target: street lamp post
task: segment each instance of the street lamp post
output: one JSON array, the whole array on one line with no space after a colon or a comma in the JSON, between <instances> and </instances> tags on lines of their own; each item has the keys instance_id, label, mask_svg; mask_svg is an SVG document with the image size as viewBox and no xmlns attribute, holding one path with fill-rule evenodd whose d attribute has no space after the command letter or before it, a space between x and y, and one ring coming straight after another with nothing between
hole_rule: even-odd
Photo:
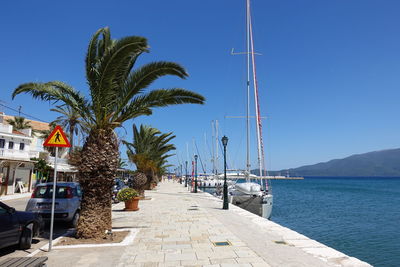
<instances>
[{"instance_id":1,"label":"street lamp post","mask_svg":"<svg viewBox=\"0 0 400 267\"><path fill-rule=\"evenodd\" d=\"M223 208L224 210L228 210L229 209L228 196L227 182L226 171L226 147L228 142L228 138L224 135L222 138L222 142L224 149L224 178L223 195Z\"/></svg>"},{"instance_id":2,"label":"street lamp post","mask_svg":"<svg viewBox=\"0 0 400 267\"><path fill-rule=\"evenodd\" d=\"M180 184L182 184L183 175L182 168L182 164L180 164Z\"/></svg>"},{"instance_id":3,"label":"street lamp post","mask_svg":"<svg viewBox=\"0 0 400 267\"><path fill-rule=\"evenodd\" d=\"M194 156L195 160L195 184L194 193L197 193L197 163L198 155L196 155Z\"/></svg>"},{"instance_id":4,"label":"street lamp post","mask_svg":"<svg viewBox=\"0 0 400 267\"><path fill-rule=\"evenodd\" d=\"M185 161L185 187L187 187L188 180L188 176L187 169L188 161Z\"/></svg>"}]
</instances>

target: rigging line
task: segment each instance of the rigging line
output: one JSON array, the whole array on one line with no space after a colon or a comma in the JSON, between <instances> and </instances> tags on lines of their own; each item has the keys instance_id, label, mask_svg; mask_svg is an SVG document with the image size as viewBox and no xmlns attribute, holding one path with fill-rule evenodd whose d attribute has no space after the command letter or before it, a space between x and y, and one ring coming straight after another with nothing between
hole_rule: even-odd
<instances>
[{"instance_id":1,"label":"rigging line","mask_svg":"<svg viewBox=\"0 0 400 267\"><path fill-rule=\"evenodd\" d=\"M178 164L181 165L181 161L177 150L177 153L175 154L178 160Z\"/></svg>"},{"instance_id":2,"label":"rigging line","mask_svg":"<svg viewBox=\"0 0 400 267\"><path fill-rule=\"evenodd\" d=\"M262 123L260 115L259 94L257 77L255 60L254 51L254 42L253 35L252 22L250 19L250 37L252 54L253 72L253 77L255 96L254 94L255 99L256 109L256 117L258 141L259 167L260 175L261 177L264 173L264 177L266 175L265 160L264 147L262 133ZM266 189L268 189L268 183L266 180ZM263 181L261 178L261 186L263 186Z\"/></svg>"},{"instance_id":3,"label":"rigging line","mask_svg":"<svg viewBox=\"0 0 400 267\"><path fill-rule=\"evenodd\" d=\"M209 153L210 153L210 157L212 157L212 155L209 143L208 143L207 139L205 139L205 143L206 147L207 148Z\"/></svg>"},{"instance_id":4,"label":"rigging line","mask_svg":"<svg viewBox=\"0 0 400 267\"><path fill-rule=\"evenodd\" d=\"M250 86L250 49L250 1L248 0L246 2L246 46L247 58L246 56L247 64L247 79L246 83L247 95L246 121L247 137L246 142L247 140L246 157L246 169L247 173L250 173L250 150L249 152L250 146L250 131L249 127L250 123ZM246 177L246 180L248 180L248 177Z\"/></svg>"},{"instance_id":5,"label":"rigging line","mask_svg":"<svg viewBox=\"0 0 400 267\"><path fill-rule=\"evenodd\" d=\"M198 149L196 141L194 141L195 146L199 160L201 164L203 171L203 173L206 173L202 160Z\"/></svg>"},{"instance_id":6,"label":"rigging line","mask_svg":"<svg viewBox=\"0 0 400 267\"><path fill-rule=\"evenodd\" d=\"M19 113L24 115L26 116L42 122L48 123L47 121L37 118L31 115L27 114L23 112L19 112L19 110L17 109L15 109L1 103L0 104L0 105L4 107ZM5 101L0 101L3 102Z\"/></svg>"},{"instance_id":7,"label":"rigging line","mask_svg":"<svg viewBox=\"0 0 400 267\"><path fill-rule=\"evenodd\" d=\"M250 18L250 26L249 24L251 49L252 55L251 54L252 64L253 84L254 94L254 98L256 117L256 124L257 142L258 158L259 176L262 176L263 173L262 168L262 161L263 161L261 149L262 147L261 143L262 143L260 134L261 128L261 124L259 104L258 90L258 86L256 76L256 69L254 51L254 42L252 28L252 22ZM261 178L260 182L262 187L263 187L263 182Z\"/></svg>"}]
</instances>

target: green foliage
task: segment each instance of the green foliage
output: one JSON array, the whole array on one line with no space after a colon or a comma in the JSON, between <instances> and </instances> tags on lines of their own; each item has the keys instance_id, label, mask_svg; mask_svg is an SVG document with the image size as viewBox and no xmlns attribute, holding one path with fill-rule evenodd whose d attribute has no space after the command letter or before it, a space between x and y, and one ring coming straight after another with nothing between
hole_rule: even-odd
<instances>
[{"instance_id":1,"label":"green foliage","mask_svg":"<svg viewBox=\"0 0 400 267\"><path fill-rule=\"evenodd\" d=\"M103 179L96 183L82 183L83 189L95 193L86 195L86 201L82 202L81 215L83 219L88 214L97 218L80 220L77 231L79 236L88 238L93 236L97 233L104 233L108 224L111 224L111 213L92 213L90 209L97 196L109 195L111 188L107 188L108 184L107 179L113 180L112 175L98 175L104 173L105 160L111 163L119 161L117 153L109 154L113 149L113 144L115 139L114 130L122 125L126 121L144 115L151 115L154 108L186 103L197 104L204 104L205 99L202 95L181 88L161 89L148 88L161 77L172 75L183 79L188 76L184 68L176 63L163 61L150 63L134 68L139 56L147 52L149 47L145 38L137 36L130 36L115 40L111 38L110 30L106 27L98 30L90 40L85 61L86 77L89 88L89 96L78 91L62 81L38 82L30 82L19 85L12 94L12 99L22 93L30 94L33 98L42 100L70 108L80 116L82 122L88 130L88 136L83 147L84 156L79 168L81 174L85 173L85 180L92 181ZM116 172L116 165L110 164L108 168L110 173ZM104 203L111 205L111 201L104 199ZM97 145L100 141L104 144L111 144L106 146ZM90 222L91 230L84 226ZM98 136L105 136L103 140L99 140Z\"/></svg>"},{"instance_id":2,"label":"green foliage","mask_svg":"<svg viewBox=\"0 0 400 267\"><path fill-rule=\"evenodd\" d=\"M137 191L135 189L131 188L123 188L118 192L117 197L119 201L128 201L138 196L139 195Z\"/></svg>"},{"instance_id":3,"label":"green foliage","mask_svg":"<svg viewBox=\"0 0 400 267\"><path fill-rule=\"evenodd\" d=\"M188 76L184 68L177 63L161 61L149 63L135 69L133 68L139 56L148 51L148 46L146 38L135 36L130 36L116 40L111 39L109 28L101 28L94 35L89 44L86 59L86 76L91 97L87 98L82 94L67 84L59 81L53 81L45 83L25 83L16 88L12 94L12 98L21 93L27 93L38 99L55 102L60 102L78 114L85 126L91 130L106 129L114 129L121 126L124 121L143 115L151 115L153 108L186 103L203 104L205 100L203 96L181 88L161 89L149 90L149 86L160 77L171 75L184 79Z\"/></svg>"},{"instance_id":4,"label":"green foliage","mask_svg":"<svg viewBox=\"0 0 400 267\"><path fill-rule=\"evenodd\" d=\"M80 132L85 133L89 130L88 127L85 127L85 123L81 120L81 116L80 115L76 110L69 106L65 105L61 105L51 109L51 111L59 112L62 115L58 117L52 123L56 125L61 125L65 131L69 132L69 140L71 144L70 152L72 152L74 148L74 135L78 135Z\"/></svg>"},{"instance_id":5,"label":"green foliage","mask_svg":"<svg viewBox=\"0 0 400 267\"><path fill-rule=\"evenodd\" d=\"M120 157L119 156L118 164L118 168L123 169L128 166L127 162L125 161L127 160L125 160Z\"/></svg>"},{"instance_id":6,"label":"green foliage","mask_svg":"<svg viewBox=\"0 0 400 267\"><path fill-rule=\"evenodd\" d=\"M25 118L23 117L19 117L17 116L12 119L7 119L6 122L13 126L14 129L17 130L21 130L25 129L32 128L29 121L25 120Z\"/></svg>"},{"instance_id":7,"label":"green foliage","mask_svg":"<svg viewBox=\"0 0 400 267\"><path fill-rule=\"evenodd\" d=\"M51 170L51 168L44 159L35 158L31 158L32 161L35 161L34 165L34 169L42 173L46 173Z\"/></svg>"},{"instance_id":8,"label":"green foliage","mask_svg":"<svg viewBox=\"0 0 400 267\"><path fill-rule=\"evenodd\" d=\"M158 129L145 125L141 125L139 130L134 124L133 126L133 143L125 142L124 143L127 147L127 156L136 166L139 171L151 176L158 175L164 172L168 157L172 156L174 154L166 154L171 151L176 149L173 144L168 144L175 136L170 133L161 133Z\"/></svg>"}]
</instances>

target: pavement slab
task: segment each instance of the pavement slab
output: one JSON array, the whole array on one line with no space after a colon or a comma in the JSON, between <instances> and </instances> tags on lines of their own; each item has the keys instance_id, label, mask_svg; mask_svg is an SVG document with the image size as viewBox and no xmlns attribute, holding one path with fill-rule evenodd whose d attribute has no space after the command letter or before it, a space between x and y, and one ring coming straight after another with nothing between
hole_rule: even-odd
<instances>
[{"instance_id":1,"label":"pavement slab","mask_svg":"<svg viewBox=\"0 0 400 267\"><path fill-rule=\"evenodd\" d=\"M206 193L200 192L196 194L188 192L181 184L170 182L164 182L159 184L156 190L146 191L146 196L152 200L141 200L139 204L140 210L135 212L123 212L124 203L113 205L113 228L133 228L139 230L133 243L124 247L118 247L83 249L54 250L50 253L42 252L37 255L49 257L47 266L60 266L64 263L68 262L67 266L116 266L120 267L131 266L233 266L268 267L283 266L288 267L315 266L319 267L334 266L354 266L365 267L371 265L346 255L285 227L250 213L231 204L229 210L222 210L222 201ZM217 246L212 242L228 242L228 246Z\"/></svg>"}]
</instances>

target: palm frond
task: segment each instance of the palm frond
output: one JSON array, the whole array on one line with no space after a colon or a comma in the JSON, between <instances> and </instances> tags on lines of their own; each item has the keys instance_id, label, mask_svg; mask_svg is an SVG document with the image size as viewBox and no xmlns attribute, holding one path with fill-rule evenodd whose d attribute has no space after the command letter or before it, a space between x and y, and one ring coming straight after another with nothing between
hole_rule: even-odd
<instances>
[{"instance_id":1,"label":"palm frond","mask_svg":"<svg viewBox=\"0 0 400 267\"><path fill-rule=\"evenodd\" d=\"M105 116L102 113L103 109L106 112L113 111L118 101L118 93L120 89L121 81L127 71L131 71L126 69L131 65L130 60L143 52L147 50L147 42L144 37L130 36L116 41L112 46L108 47L108 49L100 60L97 70L99 74L97 86L91 89L95 91L95 94L99 101L94 101L95 107L96 115Z\"/></svg>"}]
</instances>

